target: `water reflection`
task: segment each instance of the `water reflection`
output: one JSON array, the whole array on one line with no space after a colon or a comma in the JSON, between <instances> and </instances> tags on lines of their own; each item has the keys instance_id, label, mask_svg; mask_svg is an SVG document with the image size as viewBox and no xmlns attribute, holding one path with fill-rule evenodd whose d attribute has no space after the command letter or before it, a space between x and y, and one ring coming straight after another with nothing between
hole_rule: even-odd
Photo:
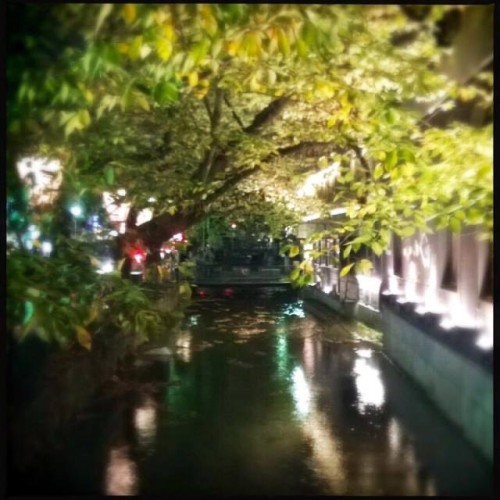
<instances>
[{"instance_id":1,"label":"water reflection","mask_svg":"<svg viewBox=\"0 0 500 500\"><path fill-rule=\"evenodd\" d=\"M380 408L383 404L385 400L385 393L383 384L380 375L380 370L371 363L372 360L361 357L355 360L353 372L355 375L355 381L358 398L357 407L360 413L364 414L369 406Z\"/></svg>"},{"instance_id":2,"label":"water reflection","mask_svg":"<svg viewBox=\"0 0 500 500\"><path fill-rule=\"evenodd\" d=\"M311 386L306 378L303 370L300 366L296 366L293 371L291 377L292 384L291 389L295 404L296 413L302 421L302 429L311 447L311 459L312 467L327 484L329 493L337 494L345 491L345 473L340 444L329 428L329 421L327 416L316 407ZM312 358L308 361L314 363L314 359Z\"/></svg>"},{"instance_id":3,"label":"water reflection","mask_svg":"<svg viewBox=\"0 0 500 500\"><path fill-rule=\"evenodd\" d=\"M198 316L196 325L190 319L172 342L177 354L170 362L165 384L156 392L137 394L121 418L110 419L107 412L108 426L92 424L87 436L95 436L95 428L106 429L94 444L70 448L65 457L75 455L75 477L99 468L97 461L81 472L82 450L92 446L100 451L93 455L107 458L98 480L104 494L205 494L218 496L247 494L266 495L405 495L468 494L477 496L488 491L489 472L450 427L393 366L389 364L374 345L353 337L345 339L351 325L339 322L326 327L310 315L293 314L282 316L283 310L293 311L297 304L269 301L258 302L258 297L243 301L232 300L229 312L222 301L205 304L193 313ZM211 349L197 350L204 342ZM89 490L97 490L94 482Z\"/></svg>"},{"instance_id":4,"label":"water reflection","mask_svg":"<svg viewBox=\"0 0 500 500\"><path fill-rule=\"evenodd\" d=\"M285 378L288 372L288 340L286 335L282 334L278 334L276 338L276 360L277 364L278 376L282 378Z\"/></svg>"},{"instance_id":5,"label":"water reflection","mask_svg":"<svg viewBox=\"0 0 500 500\"><path fill-rule=\"evenodd\" d=\"M292 393L295 403L296 411L299 417L303 419L308 413L310 408L311 392L309 386L306 381L302 367L296 366L291 375L292 385Z\"/></svg>"},{"instance_id":6,"label":"water reflection","mask_svg":"<svg viewBox=\"0 0 500 500\"><path fill-rule=\"evenodd\" d=\"M305 318L305 314L303 306L303 301L301 300L297 300L297 301L287 306L283 309L283 316L288 317L296 316L297 317L301 318Z\"/></svg>"},{"instance_id":7,"label":"water reflection","mask_svg":"<svg viewBox=\"0 0 500 500\"><path fill-rule=\"evenodd\" d=\"M105 495L124 495L122 496L136 495L138 491L137 476L137 465L130 459L128 447L124 445L112 448L111 447L106 468L105 485Z\"/></svg>"},{"instance_id":8,"label":"water reflection","mask_svg":"<svg viewBox=\"0 0 500 500\"><path fill-rule=\"evenodd\" d=\"M134 414L134 423L137 434L139 446L147 450L151 449L155 441L157 426L157 406L154 400L150 397L146 396L142 405L136 408Z\"/></svg>"},{"instance_id":9,"label":"water reflection","mask_svg":"<svg viewBox=\"0 0 500 500\"><path fill-rule=\"evenodd\" d=\"M192 335L189 330L185 330L180 333L177 338L176 345L177 350L177 354L184 362L188 362L191 360L192 348Z\"/></svg>"}]
</instances>

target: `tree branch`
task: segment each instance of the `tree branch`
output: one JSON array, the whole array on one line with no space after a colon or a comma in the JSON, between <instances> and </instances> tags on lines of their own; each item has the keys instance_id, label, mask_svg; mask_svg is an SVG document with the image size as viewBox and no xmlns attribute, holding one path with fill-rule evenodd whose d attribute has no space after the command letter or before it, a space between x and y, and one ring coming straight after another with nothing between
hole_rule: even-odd
<instances>
[{"instance_id":1,"label":"tree branch","mask_svg":"<svg viewBox=\"0 0 500 500\"><path fill-rule=\"evenodd\" d=\"M360 147L356 144L351 141L349 143L350 148L353 150L362 166L364 170L367 174L371 173L371 169L367 161L363 155Z\"/></svg>"},{"instance_id":2,"label":"tree branch","mask_svg":"<svg viewBox=\"0 0 500 500\"><path fill-rule=\"evenodd\" d=\"M247 133L252 134L256 132L263 126L272 121L281 111L288 102L290 98L287 96L283 96L273 101L265 108L258 113L254 118L252 122L249 126L245 127L244 130Z\"/></svg>"},{"instance_id":3,"label":"tree branch","mask_svg":"<svg viewBox=\"0 0 500 500\"><path fill-rule=\"evenodd\" d=\"M230 109L233 117L237 122L242 130L246 129L242 121L235 111L231 103L230 102L229 98L225 93L224 95L224 100L226 104Z\"/></svg>"},{"instance_id":4,"label":"tree branch","mask_svg":"<svg viewBox=\"0 0 500 500\"><path fill-rule=\"evenodd\" d=\"M331 142L320 142L308 141L289 146L284 147L277 150L278 155L299 154L304 154L304 153L308 156L320 156L324 154L333 150L340 153L344 153L345 149Z\"/></svg>"},{"instance_id":5,"label":"tree branch","mask_svg":"<svg viewBox=\"0 0 500 500\"><path fill-rule=\"evenodd\" d=\"M258 166L254 166L242 170L225 181L224 184L217 188L214 192L209 194L204 201L206 204L210 203L218 198L241 181L252 174L258 171L261 168Z\"/></svg>"}]
</instances>

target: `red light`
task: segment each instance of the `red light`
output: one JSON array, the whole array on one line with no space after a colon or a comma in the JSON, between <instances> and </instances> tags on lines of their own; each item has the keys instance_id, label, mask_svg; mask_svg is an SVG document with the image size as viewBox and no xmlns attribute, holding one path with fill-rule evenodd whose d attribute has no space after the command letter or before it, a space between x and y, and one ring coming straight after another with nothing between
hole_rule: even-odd
<instances>
[{"instance_id":1,"label":"red light","mask_svg":"<svg viewBox=\"0 0 500 500\"><path fill-rule=\"evenodd\" d=\"M234 289L230 288L225 288L223 292L223 296L226 297L230 298L233 297L234 293Z\"/></svg>"},{"instance_id":2,"label":"red light","mask_svg":"<svg viewBox=\"0 0 500 500\"><path fill-rule=\"evenodd\" d=\"M199 296L202 297L202 298L207 296L209 294L204 290L200 290L198 293Z\"/></svg>"}]
</instances>

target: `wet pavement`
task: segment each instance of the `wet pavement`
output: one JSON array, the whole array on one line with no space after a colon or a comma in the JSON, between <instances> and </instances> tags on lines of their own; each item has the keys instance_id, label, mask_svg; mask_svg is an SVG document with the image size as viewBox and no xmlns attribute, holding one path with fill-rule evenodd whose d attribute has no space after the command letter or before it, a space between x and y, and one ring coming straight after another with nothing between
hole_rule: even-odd
<instances>
[{"instance_id":1,"label":"wet pavement","mask_svg":"<svg viewBox=\"0 0 500 500\"><path fill-rule=\"evenodd\" d=\"M381 353L380 347L363 339L356 328L337 318L329 327L305 311L302 302L283 290L253 289L246 294L222 298L206 297L191 306L181 331L169 342L174 358L155 374L154 390L140 390L118 399L82 419L57 456L48 461L39 477L19 487L18 493L122 495L154 494L265 495L490 495L492 470L411 381Z\"/></svg>"}]
</instances>

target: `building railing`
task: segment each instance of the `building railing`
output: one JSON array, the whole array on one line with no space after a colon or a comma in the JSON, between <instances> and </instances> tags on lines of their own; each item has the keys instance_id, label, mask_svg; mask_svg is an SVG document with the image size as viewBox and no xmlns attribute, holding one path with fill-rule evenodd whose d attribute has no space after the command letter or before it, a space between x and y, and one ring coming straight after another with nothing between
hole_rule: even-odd
<instances>
[{"instance_id":1,"label":"building railing","mask_svg":"<svg viewBox=\"0 0 500 500\"><path fill-rule=\"evenodd\" d=\"M289 266L279 265L281 266L254 266L236 265L228 267L218 264L197 264L195 270L195 280L216 280L221 281L235 279L241 280L246 278L251 279L261 279L278 280L288 277L291 270Z\"/></svg>"}]
</instances>

